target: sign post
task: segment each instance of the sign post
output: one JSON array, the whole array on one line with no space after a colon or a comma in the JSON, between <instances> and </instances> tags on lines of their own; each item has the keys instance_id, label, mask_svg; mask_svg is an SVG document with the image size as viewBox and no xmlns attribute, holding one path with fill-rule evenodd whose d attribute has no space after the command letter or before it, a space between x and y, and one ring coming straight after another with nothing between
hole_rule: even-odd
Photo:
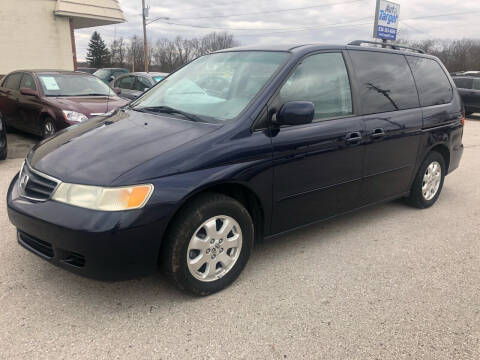
<instances>
[{"instance_id":1,"label":"sign post","mask_svg":"<svg viewBox=\"0 0 480 360\"><path fill-rule=\"evenodd\" d=\"M384 43L388 40L396 40L397 36L397 32L399 20L400 9L400 5L386 0L377 0L376 6L374 27L373 36L375 38L382 39Z\"/></svg>"}]
</instances>

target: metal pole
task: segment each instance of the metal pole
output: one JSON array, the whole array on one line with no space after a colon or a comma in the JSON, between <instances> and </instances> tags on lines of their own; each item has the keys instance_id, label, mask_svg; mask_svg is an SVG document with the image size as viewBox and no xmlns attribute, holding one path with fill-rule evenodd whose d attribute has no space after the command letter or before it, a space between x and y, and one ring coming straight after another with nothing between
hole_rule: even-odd
<instances>
[{"instance_id":1,"label":"metal pole","mask_svg":"<svg viewBox=\"0 0 480 360\"><path fill-rule=\"evenodd\" d=\"M144 64L145 72L147 72L149 71L148 67L149 63L148 58L147 37L146 24L146 13L145 0L142 0L142 15L143 23L144 43Z\"/></svg>"}]
</instances>

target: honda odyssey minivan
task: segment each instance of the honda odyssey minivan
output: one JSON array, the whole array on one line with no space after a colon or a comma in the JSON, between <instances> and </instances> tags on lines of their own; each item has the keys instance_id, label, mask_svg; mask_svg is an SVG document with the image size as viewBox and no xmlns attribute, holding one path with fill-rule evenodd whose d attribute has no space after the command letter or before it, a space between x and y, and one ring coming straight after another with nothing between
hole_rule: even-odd
<instances>
[{"instance_id":1,"label":"honda odyssey minivan","mask_svg":"<svg viewBox=\"0 0 480 360\"><path fill-rule=\"evenodd\" d=\"M160 265L170 280L180 288L198 295L205 295L221 290L237 278L247 263L255 241L373 204L400 198L417 208L428 208L438 200L446 175L458 168L463 149L462 141L464 118L462 104L451 78L439 60L420 51L391 45L389 50L358 41L346 46L308 45L234 48L202 56L181 68L133 102L108 116L98 117L63 131L34 147L8 189L8 212L10 220L18 228L18 241L22 246L54 264L84 276L107 280L125 279L151 273ZM216 81L204 81L207 75Z\"/></svg>"}]
</instances>

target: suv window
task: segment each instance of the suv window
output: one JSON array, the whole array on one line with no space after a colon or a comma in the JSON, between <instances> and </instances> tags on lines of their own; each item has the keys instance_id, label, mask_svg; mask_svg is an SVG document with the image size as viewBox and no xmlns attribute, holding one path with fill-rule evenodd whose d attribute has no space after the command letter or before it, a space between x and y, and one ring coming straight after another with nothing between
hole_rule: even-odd
<instances>
[{"instance_id":1,"label":"suv window","mask_svg":"<svg viewBox=\"0 0 480 360\"><path fill-rule=\"evenodd\" d=\"M279 94L279 99L282 104L291 101L311 101L315 107L315 120L348 115L352 114L352 106L350 85L347 70L341 53L323 53L310 56L303 60L286 82L282 87Z\"/></svg>"},{"instance_id":2,"label":"suv window","mask_svg":"<svg viewBox=\"0 0 480 360\"><path fill-rule=\"evenodd\" d=\"M142 77L136 77L136 81L134 86L134 90L141 91L142 93L145 89L146 88L151 88L151 86L147 79L146 79Z\"/></svg>"},{"instance_id":3,"label":"suv window","mask_svg":"<svg viewBox=\"0 0 480 360\"><path fill-rule=\"evenodd\" d=\"M453 78L454 83L456 84L457 88L464 89L472 89L472 87L473 79L469 78Z\"/></svg>"},{"instance_id":4,"label":"suv window","mask_svg":"<svg viewBox=\"0 0 480 360\"><path fill-rule=\"evenodd\" d=\"M20 88L28 88L33 90L37 90L37 88L33 78L30 74L25 73L22 79L20 84Z\"/></svg>"},{"instance_id":5,"label":"suv window","mask_svg":"<svg viewBox=\"0 0 480 360\"><path fill-rule=\"evenodd\" d=\"M363 114L370 114L400 110L419 107L418 95L412 74L405 58L403 55L369 51L350 51L350 53L358 82L359 95L362 100Z\"/></svg>"},{"instance_id":6,"label":"suv window","mask_svg":"<svg viewBox=\"0 0 480 360\"><path fill-rule=\"evenodd\" d=\"M22 73L15 73L9 76L8 76L3 85L6 88L14 90L18 90L20 85L20 82L22 77Z\"/></svg>"},{"instance_id":7,"label":"suv window","mask_svg":"<svg viewBox=\"0 0 480 360\"><path fill-rule=\"evenodd\" d=\"M135 79L133 76L126 76L116 81L116 87L124 89L128 89L131 90L133 86Z\"/></svg>"},{"instance_id":8,"label":"suv window","mask_svg":"<svg viewBox=\"0 0 480 360\"><path fill-rule=\"evenodd\" d=\"M452 100L453 94L453 90L447 76L441 67L436 61L431 59L411 56L407 56L408 61L414 75L419 94L420 102L422 107L448 103Z\"/></svg>"},{"instance_id":9,"label":"suv window","mask_svg":"<svg viewBox=\"0 0 480 360\"><path fill-rule=\"evenodd\" d=\"M473 80L473 87L471 87L475 90L480 90L480 79L476 79L478 78L474 79Z\"/></svg>"}]
</instances>

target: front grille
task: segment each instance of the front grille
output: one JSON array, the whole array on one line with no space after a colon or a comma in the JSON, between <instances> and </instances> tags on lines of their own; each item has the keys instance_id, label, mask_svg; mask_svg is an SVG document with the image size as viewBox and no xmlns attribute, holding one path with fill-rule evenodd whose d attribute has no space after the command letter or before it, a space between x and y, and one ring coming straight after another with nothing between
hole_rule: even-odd
<instances>
[{"instance_id":1,"label":"front grille","mask_svg":"<svg viewBox=\"0 0 480 360\"><path fill-rule=\"evenodd\" d=\"M27 245L43 255L48 258L53 258L54 254L53 248L51 244L47 242L38 239L21 232L19 232L20 239Z\"/></svg>"},{"instance_id":2,"label":"front grille","mask_svg":"<svg viewBox=\"0 0 480 360\"><path fill-rule=\"evenodd\" d=\"M25 162L19 177L19 184L21 191L22 196L33 200L42 201L48 200L59 183L59 181L52 178L33 169Z\"/></svg>"}]
</instances>

